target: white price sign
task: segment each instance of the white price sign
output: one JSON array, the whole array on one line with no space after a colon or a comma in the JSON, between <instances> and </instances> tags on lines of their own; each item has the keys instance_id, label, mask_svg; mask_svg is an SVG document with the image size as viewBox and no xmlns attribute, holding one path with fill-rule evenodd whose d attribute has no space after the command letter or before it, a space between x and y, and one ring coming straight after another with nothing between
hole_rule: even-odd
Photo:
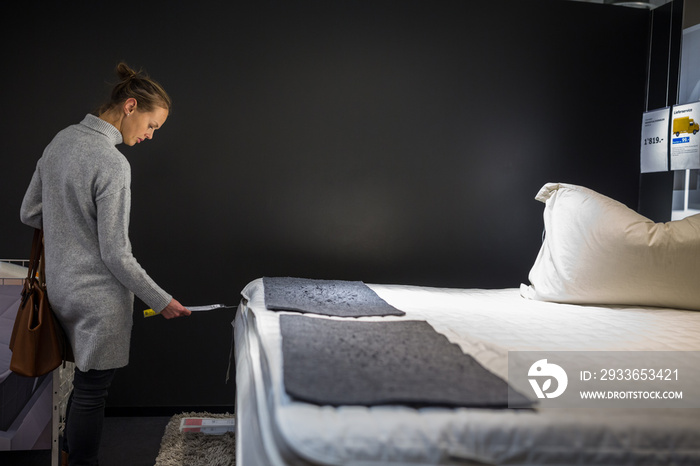
<instances>
[{"instance_id":1,"label":"white price sign","mask_svg":"<svg viewBox=\"0 0 700 466\"><path fill-rule=\"evenodd\" d=\"M668 139L669 119L670 107L646 112L643 115L641 151L641 173L668 171Z\"/></svg>"}]
</instances>

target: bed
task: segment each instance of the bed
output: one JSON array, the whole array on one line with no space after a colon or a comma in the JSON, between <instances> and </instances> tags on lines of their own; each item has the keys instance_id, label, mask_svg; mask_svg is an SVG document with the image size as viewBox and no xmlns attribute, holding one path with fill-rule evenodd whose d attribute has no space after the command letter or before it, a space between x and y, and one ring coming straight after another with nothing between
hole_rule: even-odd
<instances>
[{"instance_id":1,"label":"bed","mask_svg":"<svg viewBox=\"0 0 700 466\"><path fill-rule=\"evenodd\" d=\"M526 283L503 289L459 289L283 277L260 277L246 285L234 320L237 464L303 465L318 464L482 464L700 464L700 359L700 291L696 285L700 274L700 216L656 225L613 200L583 187L549 182L536 196L545 206L546 237ZM276 304L276 296L296 287L301 298L309 287L317 291L306 308ZM645 381L629 378L602 382L607 369L643 369ZM387 307L364 315L361 310L374 307L354 298L356 289L363 289ZM615 399L580 399L583 387L599 389L602 385ZM646 374L649 369L679 371L682 377L651 379ZM558 375L532 372L549 366L567 369L568 385ZM475 390L452 377L464 367L470 367L467 379L482 388ZM351 313L323 311L324 304L349 308ZM376 358L385 361L366 376L364 371ZM664 392L672 397L648 399L647 395Z\"/></svg>"}]
</instances>

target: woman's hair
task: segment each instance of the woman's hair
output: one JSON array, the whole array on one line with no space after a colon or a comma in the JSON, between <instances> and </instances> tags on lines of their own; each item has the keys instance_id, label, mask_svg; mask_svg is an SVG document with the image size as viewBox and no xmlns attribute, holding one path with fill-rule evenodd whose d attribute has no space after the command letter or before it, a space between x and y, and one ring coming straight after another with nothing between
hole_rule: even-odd
<instances>
[{"instance_id":1,"label":"woman's hair","mask_svg":"<svg viewBox=\"0 0 700 466\"><path fill-rule=\"evenodd\" d=\"M110 100L102 105L98 110L98 114L104 113L115 107L122 105L127 99L132 98L136 99L139 110L148 112L158 107L162 107L170 111L173 102L160 84L153 80L144 71L135 71L124 62L120 62L116 67L116 71L119 81L114 87L111 93Z\"/></svg>"}]
</instances>

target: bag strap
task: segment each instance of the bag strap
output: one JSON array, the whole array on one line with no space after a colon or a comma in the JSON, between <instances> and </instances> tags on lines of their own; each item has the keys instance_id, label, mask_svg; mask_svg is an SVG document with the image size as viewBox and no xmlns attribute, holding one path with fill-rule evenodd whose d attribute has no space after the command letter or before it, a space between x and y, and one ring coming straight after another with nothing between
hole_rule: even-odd
<instances>
[{"instance_id":1,"label":"bag strap","mask_svg":"<svg viewBox=\"0 0 700 466\"><path fill-rule=\"evenodd\" d=\"M41 252L40 256L38 276L39 282L42 286L46 286L45 263L45 250L43 242L44 238L43 237L43 229L41 235L41 241L40 248Z\"/></svg>"},{"instance_id":2,"label":"bag strap","mask_svg":"<svg viewBox=\"0 0 700 466\"><path fill-rule=\"evenodd\" d=\"M34 234L31 251L30 258L30 264L28 268L28 274L27 279L31 280L32 278L36 277L39 271L39 265L40 259L43 253L43 230L39 229L35 229Z\"/></svg>"}]
</instances>

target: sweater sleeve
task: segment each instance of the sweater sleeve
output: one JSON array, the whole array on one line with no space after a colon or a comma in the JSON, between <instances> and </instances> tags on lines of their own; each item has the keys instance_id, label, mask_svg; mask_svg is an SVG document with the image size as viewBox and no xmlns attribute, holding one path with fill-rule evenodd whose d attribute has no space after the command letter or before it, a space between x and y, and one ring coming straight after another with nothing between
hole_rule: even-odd
<instances>
[{"instance_id":1,"label":"sweater sleeve","mask_svg":"<svg viewBox=\"0 0 700 466\"><path fill-rule=\"evenodd\" d=\"M24 197L23 200L20 211L20 218L23 223L38 229L42 229L43 217L42 192L42 184L38 166L37 166Z\"/></svg>"},{"instance_id":2,"label":"sweater sleeve","mask_svg":"<svg viewBox=\"0 0 700 466\"><path fill-rule=\"evenodd\" d=\"M101 257L108 268L121 283L155 311L159 311L165 308L170 302L172 297L157 285L140 265L133 255L128 233L130 206L130 191L127 187L114 193L97 199L97 215L98 233Z\"/></svg>"}]
</instances>

